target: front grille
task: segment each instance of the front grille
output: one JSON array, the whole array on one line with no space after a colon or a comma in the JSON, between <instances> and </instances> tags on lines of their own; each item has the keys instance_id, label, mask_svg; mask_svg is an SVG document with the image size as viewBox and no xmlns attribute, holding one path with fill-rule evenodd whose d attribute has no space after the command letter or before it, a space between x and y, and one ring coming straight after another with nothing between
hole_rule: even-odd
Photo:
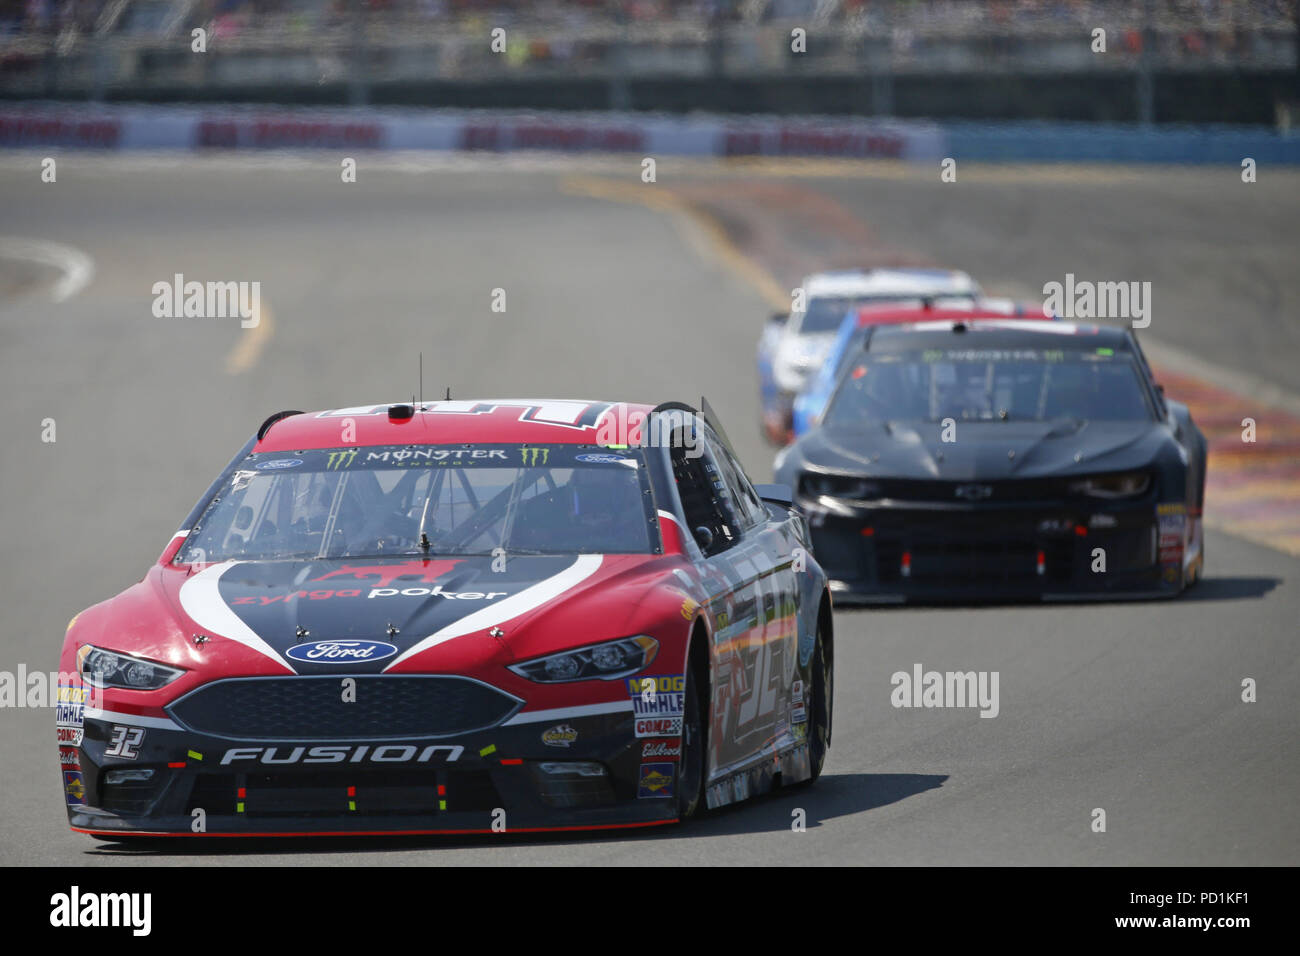
<instances>
[{"instance_id":1,"label":"front grille","mask_svg":"<svg viewBox=\"0 0 1300 956\"><path fill-rule=\"evenodd\" d=\"M358 772L205 774L198 777L188 802L188 813L199 807L210 813L251 818L279 817L406 816L425 816L443 812L489 812L503 803L488 771L458 771L413 769Z\"/></svg>"},{"instance_id":2,"label":"front grille","mask_svg":"<svg viewBox=\"0 0 1300 956\"><path fill-rule=\"evenodd\" d=\"M889 582L902 580L902 553L910 545L910 579L917 584L939 584L953 586L1010 585L1038 580L1037 568L1038 544L1032 539L1013 537L948 538L926 538L918 536L910 541L883 538L878 542L881 580ZM1070 550L1053 547L1055 561L1046 561L1046 567L1056 577L1068 578L1072 571Z\"/></svg>"},{"instance_id":3,"label":"front grille","mask_svg":"<svg viewBox=\"0 0 1300 956\"><path fill-rule=\"evenodd\" d=\"M595 777L586 777L575 774L557 775L542 771L540 762L530 762L529 768L539 797L547 806L558 809L574 809L609 805L615 801L615 795L610 778L606 775Z\"/></svg>"},{"instance_id":4,"label":"front grille","mask_svg":"<svg viewBox=\"0 0 1300 956\"><path fill-rule=\"evenodd\" d=\"M114 784L107 784L105 771L100 772L101 787L98 805L106 810L126 815L142 815L148 812L156 797L162 781L160 774L156 771L154 777L146 781L130 781Z\"/></svg>"},{"instance_id":5,"label":"front grille","mask_svg":"<svg viewBox=\"0 0 1300 956\"><path fill-rule=\"evenodd\" d=\"M978 505L985 502L1009 502L1019 506L1024 504L1063 502L1067 499L1067 481L1059 478L1039 479L1007 479L992 481L955 481L943 480L885 479L878 482L881 487L879 497L900 501L913 501L960 505Z\"/></svg>"},{"instance_id":6,"label":"front grille","mask_svg":"<svg viewBox=\"0 0 1300 956\"><path fill-rule=\"evenodd\" d=\"M494 726L510 717L523 703L515 697L471 679L451 676L342 675L262 678L240 678L215 681L192 692L166 708L175 720L197 733L242 740L280 740L401 739L451 736ZM355 699L344 699L343 676L355 682Z\"/></svg>"},{"instance_id":7,"label":"front grille","mask_svg":"<svg viewBox=\"0 0 1300 956\"><path fill-rule=\"evenodd\" d=\"M841 518L813 530L815 554L833 579L863 585L937 587L964 589L1033 588L1070 581L1077 572L1083 541L1074 534L1036 534L1037 515L994 512L935 513L886 510L856 521ZM1043 559L1043 573L1037 571L1040 553Z\"/></svg>"}]
</instances>

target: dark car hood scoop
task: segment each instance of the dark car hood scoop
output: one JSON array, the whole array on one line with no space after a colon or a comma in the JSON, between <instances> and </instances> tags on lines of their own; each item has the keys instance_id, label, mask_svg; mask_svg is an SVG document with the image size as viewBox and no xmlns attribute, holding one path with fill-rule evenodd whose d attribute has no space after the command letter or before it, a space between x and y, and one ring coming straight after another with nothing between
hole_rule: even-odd
<instances>
[{"instance_id":1,"label":"dark car hood scoop","mask_svg":"<svg viewBox=\"0 0 1300 956\"><path fill-rule=\"evenodd\" d=\"M1047 422L1007 421L956 422L949 434L955 439L945 443L942 424L893 422L857 428L822 429L803 451L809 463L831 469L906 477L959 480L1036 477L1096 467L1099 461L1119 457L1147 440L1156 426L1151 422L1122 422L1092 423L1071 419L1059 419Z\"/></svg>"},{"instance_id":2,"label":"dark car hood scoop","mask_svg":"<svg viewBox=\"0 0 1300 956\"><path fill-rule=\"evenodd\" d=\"M600 555L515 556L503 561L487 556L464 557L230 562L212 566L188 579L180 590L180 606L202 628L248 645L300 673L379 672L437 637L487 629L499 622L524 614L579 584L602 564Z\"/></svg>"}]
</instances>

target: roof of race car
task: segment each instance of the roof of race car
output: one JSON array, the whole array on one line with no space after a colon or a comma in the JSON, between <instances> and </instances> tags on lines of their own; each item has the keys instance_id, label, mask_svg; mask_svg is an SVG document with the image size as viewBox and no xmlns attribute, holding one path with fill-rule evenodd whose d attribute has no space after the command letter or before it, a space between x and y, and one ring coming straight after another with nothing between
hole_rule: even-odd
<instances>
[{"instance_id":1,"label":"roof of race car","mask_svg":"<svg viewBox=\"0 0 1300 956\"><path fill-rule=\"evenodd\" d=\"M294 414L272 423L253 449L256 453L314 448L335 448L347 444L361 445L490 443L565 444L596 444L598 433L604 438L625 435L628 424L635 425L654 408L650 405L576 400L524 399L488 399L417 402L410 418L389 418L389 403ZM350 424L352 434L344 435Z\"/></svg>"},{"instance_id":2,"label":"roof of race car","mask_svg":"<svg viewBox=\"0 0 1300 956\"><path fill-rule=\"evenodd\" d=\"M963 302L954 299L950 301L945 298L941 303L932 303L928 309L923 301L868 305L860 307L857 313L857 327L908 323L968 321L976 319L993 319L1016 318L1047 320L1040 307L1002 299L969 301Z\"/></svg>"},{"instance_id":3,"label":"roof of race car","mask_svg":"<svg viewBox=\"0 0 1300 956\"><path fill-rule=\"evenodd\" d=\"M808 298L827 297L852 297L885 294L893 295L914 293L919 296L970 293L978 288L972 278L965 272L941 269L880 268L868 270L846 270L811 274L804 279L802 285Z\"/></svg>"},{"instance_id":4,"label":"roof of race car","mask_svg":"<svg viewBox=\"0 0 1300 956\"><path fill-rule=\"evenodd\" d=\"M901 325L891 325L879 327L866 343L867 351L904 351L939 348L1068 348L1076 350L1098 348L1127 352L1131 351L1126 330L1113 327L1052 320L1033 320L1009 318L972 320L967 317L959 317L954 320L917 322Z\"/></svg>"}]
</instances>

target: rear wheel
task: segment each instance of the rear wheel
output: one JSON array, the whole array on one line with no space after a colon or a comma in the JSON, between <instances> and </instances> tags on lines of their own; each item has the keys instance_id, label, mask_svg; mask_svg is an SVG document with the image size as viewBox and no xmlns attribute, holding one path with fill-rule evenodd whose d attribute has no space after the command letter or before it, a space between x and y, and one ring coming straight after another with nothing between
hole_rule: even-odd
<instances>
[{"instance_id":1,"label":"rear wheel","mask_svg":"<svg viewBox=\"0 0 1300 956\"><path fill-rule=\"evenodd\" d=\"M833 650L826 638L824 618L819 624L817 639L812 660L810 685L806 693L806 703L809 721L808 735L811 772L810 782L819 778L824 765L831 738L831 720L833 704Z\"/></svg>"},{"instance_id":2,"label":"rear wheel","mask_svg":"<svg viewBox=\"0 0 1300 956\"><path fill-rule=\"evenodd\" d=\"M677 786L678 818L685 820L696 814L702 803L706 746L707 706L704 696L707 686L697 661L693 659L687 669L684 698L682 729Z\"/></svg>"}]
</instances>

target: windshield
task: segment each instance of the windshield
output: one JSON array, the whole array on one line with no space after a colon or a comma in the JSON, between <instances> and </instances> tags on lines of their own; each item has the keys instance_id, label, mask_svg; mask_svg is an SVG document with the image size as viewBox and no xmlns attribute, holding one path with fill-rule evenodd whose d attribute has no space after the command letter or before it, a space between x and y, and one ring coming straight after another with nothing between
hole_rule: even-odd
<instances>
[{"instance_id":1,"label":"windshield","mask_svg":"<svg viewBox=\"0 0 1300 956\"><path fill-rule=\"evenodd\" d=\"M581 445L519 446L428 446L404 445L339 448L250 455L209 505L174 560L179 564L237 559L310 559L408 554L492 554L499 548L513 554L648 553L658 541L652 502L640 452Z\"/></svg>"},{"instance_id":2,"label":"windshield","mask_svg":"<svg viewBox=\"0 0 1300 956\"><path fill-rule=\"evenodd\" d=\"M865 355L845 372L824 420L829 425L849 425L869 421L1015 420L1048 421L1063 418L1104 421L1150 421L1152 413L1131 357L1104 349L1084 353L1053 350L933 350Z\"/></svg>"}]
</instances>

